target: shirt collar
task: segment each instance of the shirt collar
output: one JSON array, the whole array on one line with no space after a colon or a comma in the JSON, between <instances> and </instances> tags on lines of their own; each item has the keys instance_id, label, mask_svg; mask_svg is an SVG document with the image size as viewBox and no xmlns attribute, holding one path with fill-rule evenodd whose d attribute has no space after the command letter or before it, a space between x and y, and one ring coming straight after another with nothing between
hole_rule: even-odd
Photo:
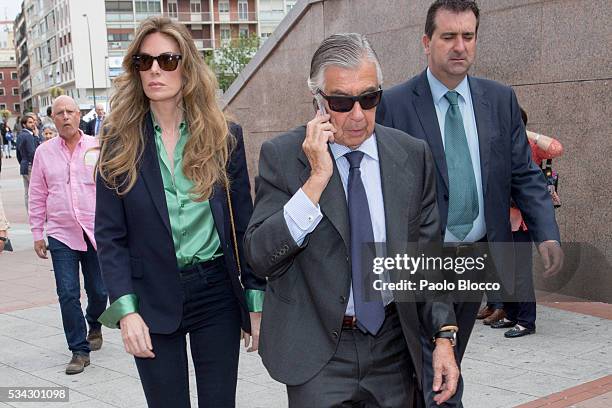
<instances>
[{"instance_id":1,"label":"shirt collar","mask_svg":"<svg viewBox=\"0 0 612 408\"><path fill-rule=\"evenodd\" d=\"M79 129L78 131L79 133L79 140L77 144L77 146L80 146L83 140L83 135L84 135L83 131ZM62 147L66 147L67 149L67 146L64 139L58 135L56 136L59 140L60 138L60 143Z\"/></svg>"},{"instance_id":2,"label":"shirt collar","mask_svg":"<svg viewBox=\"0 0 612 408\"><path fill-rule=\"evenodd\" d=\"M433 99L435 105L438 105L444 96L449 90L445 85L436 78L428 67L427 70L427 77L432 95ZM468 99L469 91L469 84L467 75L458 85L454 90L462 97L465 102Z\"/></svg>"},{"instance_id":3,"label":"shirt collar","mask_svg":"<svg viewBox=\"0 0 612 408\"><path fill-rule=\"evenodd\" d=\"M151 112L151 116L153 124L154 129L157 134L158 132L160 136L162 131L162 130L159 124L158 124L152 111ZM185 120L182 120L179 125L179 135L181 136L186 130L186 125L187 127Z\"/></svg>"},{"instance_id":4,"label":"shirt collar","mask_svg":"<svg viewBox=\"0 0 612 408\"><path fill-rule=\"evenodd\" d=\"M365 140L356 150L360 151L367 155L376 161L378 161L378 154L376 142L376 136L374 132L370 137ZM334 157L336 161L347 153L353 151L353 150L346 146L336 143L330 143L330 148Z\"/></svg>"}]
</instances>

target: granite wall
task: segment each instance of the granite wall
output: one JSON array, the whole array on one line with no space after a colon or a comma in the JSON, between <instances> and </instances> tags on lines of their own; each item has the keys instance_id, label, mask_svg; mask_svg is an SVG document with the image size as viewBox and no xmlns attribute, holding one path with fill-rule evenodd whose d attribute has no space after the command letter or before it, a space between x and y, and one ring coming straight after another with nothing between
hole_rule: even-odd
<instances>
[{"instance_id":1,"label":"granite wall","mask_svg":"<svg viewBox=\"0 0 612 408\"><path fill-rule=\"evenodd\" d=\"M611 121L612 29L608 23L612 16L612 5L606 0L480 0L481 22L479 31L477 61L471 73L513 86L520 102L529 114L531 130L558 138L565 146L565 156L555 161L555 166L560 175L560 194L564 205L556 212L564 242L588 242L590 249L569 251L574 258L567 260L576 265L577 272L562 291L571 295L612 302L612 168L606 160L612 157ZM427 66L421 42L429 0L392 1L385 0L304 0L299 2L225 96L226 107L244 127L250 173L256 176L259 147L263 141L309 120L312 116L311 98L306 86L311 56L321 41L331 33L357 31L367 35L378 54L383 68L385 88L414 76Z\"/></svg>"}]
</instances>

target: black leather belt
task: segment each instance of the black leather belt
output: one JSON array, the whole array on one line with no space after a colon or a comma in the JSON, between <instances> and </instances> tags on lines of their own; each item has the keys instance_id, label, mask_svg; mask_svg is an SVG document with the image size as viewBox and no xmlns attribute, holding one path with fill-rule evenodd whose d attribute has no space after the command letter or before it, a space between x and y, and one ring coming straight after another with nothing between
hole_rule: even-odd
<instances>
[{"instance_id":1,"label":"black leather belt","mask_svg":"<svg viewBox=\"0 0 612 408\"><path fill-rule=\"evenodd\" d=\"M470 243L448 244L443 247L443 254L446 256L457 256L455 257L474 255L475 251L483 246L480 244L487 242L487 237L486 235L478 241Z\"/></svg>"},{"instance_id":2,"label":"black leather belt","mask_svg":"<svg viewBox=\"0 0 612 408\"><path fill-rule=\"evenodd\" d=\"M343 317L342 330L353 330L357 328L356 320L355 316L350 316L346 315ZM385 307L385 317L387 317L391 315L396 312L396 307L394 302L391 303Z\"/></svg>"},{"instance_id":3,"label":"black leather belt","mask_svg":"<svg viewBox=\"0 0 612 408\"><path fill-rule=\"evenodd\" d=\"M191 265L180 269L180 276L183 277L190 275L213 268L216 268L224 264L224 257L222 256L217 257L217 258L203 262Z\"/></svg>"}]
</instances>

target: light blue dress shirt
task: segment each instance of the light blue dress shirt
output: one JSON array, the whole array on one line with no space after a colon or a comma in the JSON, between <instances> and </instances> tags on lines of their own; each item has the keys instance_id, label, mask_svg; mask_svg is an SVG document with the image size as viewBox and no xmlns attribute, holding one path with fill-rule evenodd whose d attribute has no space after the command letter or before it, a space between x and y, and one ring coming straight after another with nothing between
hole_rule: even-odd
<instances>
[{"instance_id":1,"label":"light blue dress shirt","mask_svg":"<svg viewBox=\"0 0 612 408\"><path fill-rule=\"evenodd\" d=\"M386 232L384 206L380 173L380 168L375 133L372 136L365 140L356 150L364 152L364 156L360 164L361 176L367 196L375 243L386 243ZM297 244L301 245L306 236L314 230L323 217L319 205L314 205L300 188L284 206L284 215L289 231ZM348 199L347 192L349 169L349 163L344 155L352 150L348 147L335 143L329 143L343 185L346 199ZM345 315L355 316L354 307L352 284L349 299ZM383 302L386 306L394 299L391 291L382 291ZM382 281L389 282L388 272L384 272L381 276ZM378 252L382 249L377 246L377 256L385 256Z\"/></svg>"},{"instance_id":2,"label":"light blue dress shirt","mask_svg":"<svg viewBox=\"0 0 612 408\"><path fill-rule=\"evenodd\" d=\"M482 180L480 161L479 142L473 104L467 76L454 90L459 94L458 103L462 116L473 167L477 189L479 211L478 215L474 221L472 229L464 239L463 241L454 236L447 228L445 232L444 242L465 242L469 243L478 241L486 235L486 227L484 215L484 204ZM427 76L433 99L443 144L445 144L444 131L446 114L450 104L444 96L450 90L436 78L428 67L427 72Z\"/></svg>"}]
</instances>

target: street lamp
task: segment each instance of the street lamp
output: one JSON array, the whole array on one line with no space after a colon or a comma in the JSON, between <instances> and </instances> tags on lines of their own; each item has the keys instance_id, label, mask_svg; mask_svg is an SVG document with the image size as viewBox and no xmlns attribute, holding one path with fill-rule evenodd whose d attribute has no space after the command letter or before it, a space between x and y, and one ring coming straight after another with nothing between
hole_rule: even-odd
<instances>
[{"instance_id":1,"label":"street lamp","mask_svg":"<svg viewBox=\"0 0 612 408\"><path fill-rule=\"evenodd\" d=\"M81 15L86 18L87 24L88 33L89 47L90 64L91 74L92 84L92 88L94 107L96 106L95 82L94 77L93 62L92 53L91 40L90 27L87 13Z\"/></svg>"}]
</instances>

